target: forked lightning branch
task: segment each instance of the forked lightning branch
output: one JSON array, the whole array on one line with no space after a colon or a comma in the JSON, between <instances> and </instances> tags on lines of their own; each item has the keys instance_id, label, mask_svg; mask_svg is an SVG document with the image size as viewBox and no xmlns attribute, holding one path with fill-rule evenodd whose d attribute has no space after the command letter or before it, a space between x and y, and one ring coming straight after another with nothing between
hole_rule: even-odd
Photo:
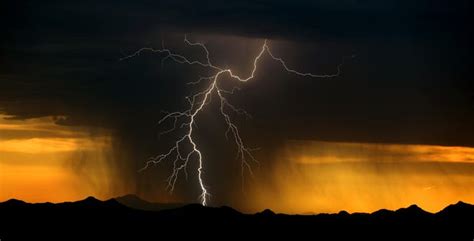
<instances>
[{"instance_id":1,"label":"forked lightning branch","mask_svg":"<svg viewBox=\"0 0 474 241\"><path fill-rule=\"evenodd\" d=\"M177 179L183 173L187 177L187 168L190 161L195 160L198 162L197 170L198 182L201 191L200 200L203 205L207 205L210 197L203 175L204 169L204 154L200 151L198 143L196 143L194 130L197 117L207 105L212 101L211 95L216 94L220 103L220 114L223 118L227 127L225 134L227 138L231 136L237 148L237 156L241 164L241 170L242 178L246 170L252 175L252 163L259 163L252 154L253 149L247 146L236 125L231 118L230 112L235 112L241 114L248 115L246 111L236 107L226 98L234 93L221 87L219 82L225 77L241 82L245 82L253 80L257 74L266 74L258 72L258 66L261 61L263 55L267 54L270 58L279 63L284 70L297 76L313 78L331 78L339 75L342 63L337 66L337 71L333 74L315 74L308 72L301 72L289 67L287 63L271 51L268 41L264 40L258 52L253 59L253 68L250 69L247 76L240 76L234 73L232 69L220 67L211 61L209 49L203 43L195 42L191 42L185 35L184 42L187 46L201 48L205 56L205 61L195 60L183 55L179 54L174 51L163 46L159 49L149 48L142 48L130 55L123 57L121 60L132 58L138 56L141 52L149 51L163 55L162 61L170 60L180 64L197 65L210 70L214 73L207 77L202 77L188 84L198 84L205 80L209 82L204 89L185 97L188 102L188 108L182 111L168 112L159 122L160 124L166 121L172 121L173 127L161 134L176 132L179 129L185 129L185 135L178 135L174 143L172 143L168 151L150 158L140 171L147 169L150 165L160 163L166 161L171 161L173 165L172 172L167 180L167 187L171 193L173 192ZM186 146L191 148L183 148Z\"/></svg>"}]
</instances>

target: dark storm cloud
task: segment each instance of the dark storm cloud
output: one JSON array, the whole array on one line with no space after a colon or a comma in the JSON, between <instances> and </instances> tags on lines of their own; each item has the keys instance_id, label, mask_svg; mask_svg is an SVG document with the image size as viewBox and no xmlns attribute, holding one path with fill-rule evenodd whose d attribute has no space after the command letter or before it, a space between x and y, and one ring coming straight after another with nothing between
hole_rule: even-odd
<instances>
[{"instance_id":1,"label":"dark storm cloud","mask_svg":"<svg viewBox=\"0 0 474 241\"><path fill-rule=\"evenodd\" d=\"M140 178L135 172L147 157L158 152L163 146L157 143L155 123L162 115L158 110L183 108L182 96L191 90L183 83L197 73L197 69L170 65L161 70L159 56L145 54L131 61L117 61L123 55L143 46L159 46L162 38L175 45L180 38L168 36L177 33L231 35L290 41L291 44L275 44L275 51L291 61L292 65L314 72L332 72L343 56L358 55L344 66L342 76L332 80L311 80L295 81L293 77L281 71L275 63L266 65L273 75L269 77L262 76L244 88L237 102L249 110L254 117L243 130L252 145L265 147L263 152L269 155L285 139L313 139L349 141L411 143L474 146L474 87L470 77L472 62L472 28L470 24L472 8L470 1L356 1L170 1L28 1L3 3L0 26L2 27L0 79L0 110L19 119L55 115L68 117L57 123L65 125L101 126L111 129L115 133L116 165L134 179ZM237 47L231 48L216 39L210 46L215 54L242 52ZM226 155L206 150L218 159ZM209 172L221 166L218 162ZM232 151L223 147L221 152ZM232 165L223 168L240 168Z\"/></svg>"},{"instance_id":2,"label":"dark storm cloud","mask_svg":"<svg viewBox=\"0 0 474 241\"><path fill-rule=\"evenodd\" d=\"M11 3L3 7L2 23L6 36L2 41L1 98L7 111L21 118L50 114L57 115L64 114L71 115L88 107L80 116L85 116L91 107L99 107L97 112L113 108L122 102L139 106L154 99L149 96L155 94L141 92L151 89L142 84L133 85L129 79L114 75L121 52L152 44L160 40L161 34L175 31L194 32L209 32L260 37L281 38L314 42L318 41L334 43L332 49L346 47L343 54L352 54L346 48L352 48L359 56L356 61L364 67L353 78L367 78L367 80L354 81L357 86L363 81L379 82L383 89L380 93L396 94L399 90L436 92L418 95L441 95L434 97L445 98L444 93L454 98L472 98L472 85L466 76L470 65L471 42L469 21L471 9L469 1L322 1L117 1L51 1ZM102 122L105 117L94 112L96 119L90 122ZM76 118L70 120L72 125L88 121ZM136 98L124 99L121 90ZM398 86L407 82L413 82L413 86ZM374 86L370 85L360 89L365 92ZM139 75L144 70L129 69ZM383 85L387 82L397 82L395 86ZM371 110L361 110L370 113L378 112ZM420 90L416 87L424 87L429 90ZM136 83L144 80L133 78ZM337 86L342 91L349 89ZM52 108L40 108L47 105Z\"/></svg>"}]
</instances>

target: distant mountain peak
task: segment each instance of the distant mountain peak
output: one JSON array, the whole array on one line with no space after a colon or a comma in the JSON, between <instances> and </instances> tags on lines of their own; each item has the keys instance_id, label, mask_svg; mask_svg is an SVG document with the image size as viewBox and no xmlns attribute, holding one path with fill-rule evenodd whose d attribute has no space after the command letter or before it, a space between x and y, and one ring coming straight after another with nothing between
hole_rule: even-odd
<instances>
[{"instance_id":1,"label":"distant mountain peak","mask_svg":"<svg viewBox=\"0 0 474 241\"><path fill-rule=\"evenodd\" d=\"M10 199L6 201L2 204L13 205L25 204L27 203L21 200L15 199Z\"/></svg>"},{"instance_id":2,"label":"distant mountain peak","mask_svg":"<svg viewBox=\"0 0 474 241\"><path fill-rule=\"evenodd\" d=\"M372 215L385 215L395 212L387 209L380 209L372 213Z\"/></svg>"},{"instance_id":3,"label":"distant mountain peak","mask_svg":"<svg viewBox=\"0 0 474 241\"><path fill-rule=\"evenodd\" d=\"M266 216L272 216L276 214L270 209L266 209L261 212L257 213L257 215Z\"/></svg>"},{"instance_id":4,"label":"distant mountain peak","mask_svg":"<svg viewBox=\"0 0 474 241\"><path fill-rule=\"evenodd\" d=\"M351 215L347 212L348 211L342 210L337 214L339 215L346 216Z\"/></svg>"},{"instance_id":5,"label":"distant mountain peak","mask_svg":"<svg viewBox=\"0 0 474 241\"><path fill-rule=\"evenodd\" d=\"M92 196L89 196L82 201L101 201L96 198Z\"/></svg>"},{"instance_id":6,"label":"distant mountain peak","mask_svg":"<svg viewBox=\"0 0 474 241\"><path fill-rule=\"evenodd\" d=\"M464 212L468 210L472 212L474 212L474 205L463 202L462 201L459 201L455 204L453 204L449 205L439 212L437 213L443 215L449 213L455 213Z\"/></svg>"},{"instance_id":7,"label":"distant mountain peak","mask_svg":"<svg viewBox=\"0 0 474 241\"><path fill-rule=\"evenodd\" d=\"M420 212L418 211L427 212L415 204L413 204L408 207L399 209L397 210L402 210L413 211Z\"/></svg>"},{"instance_id":8,"label":"distant mountain peak","mask_svg":"<svg viewBox=\"0 0 474 241\"><path fill-rule=\"evenodd\" d=\"M123 205L136 209L155 211L167 209L176 208L184 206L186 204L180 203L156 203L145 200L135 194L128 194L114 198L113 199L117 202Z\"/></svg>"},{"instance_id":9,"label":"distant mountain peak","mask_svg":"<svg viewBox=\"0 0 474 241\"><path fill-rule=\"evenodd\" d=\"M462 201L459 201L455 204L453 205L460 206L473 206L470 204L466 203Z\"/></svg>"},{"instance_id":10,"label":"distant mountain peak","mask_svg":"<svg viewBox=\"0 0 474 241\"><path fill-rule=\"evenodd\" d=\"M93 204L101 203L104 201L99 200L96 198L92 196L88 196L88 197L82 200L80 200L76 202L71 202L74 203L78 203Z\"/></svg>"}]
</instances>

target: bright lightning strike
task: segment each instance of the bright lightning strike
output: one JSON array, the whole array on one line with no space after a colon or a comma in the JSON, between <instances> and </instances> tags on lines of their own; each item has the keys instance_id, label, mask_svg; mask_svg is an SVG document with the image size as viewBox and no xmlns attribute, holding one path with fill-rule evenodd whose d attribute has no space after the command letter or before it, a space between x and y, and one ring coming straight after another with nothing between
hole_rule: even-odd
<instances>
[{"instance_id":1,"label":"bright lightning strike","mask_svg":"<svg viewBox=\"0 0 474 241\"><path fill-rule=\"evenodd\" d=\"M210 59L210 53L206 46L202 43L189 41L185 34L184 43L189 46L193 46L201 48L205 53L206 61L191 60L185 56L176 53L162 45L162 49L147 48L143 48L130 55L120 58L123 60L138 56L145 51L164 54L162 61L171 60L179 64L198 65L214 71L214 74L208 77L202 77L196 81L187 84L197 84L204 80L211 81L204 90L185 97L189 103L189 107L185 110L168 113L159 121L160 124L171 119L174 127L160 134L169 133L175 131L178 127L177 124L182 122L179 128L186 128L186 133L177 139L167 152L153 157L148 160L145 165L140 171L147 169L150 165L160 163L167 160L173 160L173 171L167 180L169 192L173 192L175 185L180 173L183 171L187 179L187 166L192 157L197 157L198 165L197 171L199 184L201 191L200 200L202 205L206 206L210 195L203 180L203 157L193 137L193 128L196 123L196 118L199 114L211 100L211 94L216 93L220 101L220 112L227 126L225 134L226 138L231 133L237 148L237 156L241 162L242 179L246 169L252 175L251 163L259 163L252 154L253 150L245 145L237 127L233 122L227 110L233 111L239 114L249 115L243 110L237 108L228 101L224 94L233 94L234 91L229 91L219 87L219 81L224 75L241 82L246 82L254 78L261 58L265 53L274 60L280 63L283 68L288 72L302 77L321 78L330 78L339 76L342 63L337 66L337 72L333 74L315 74L307 72L300 72L289 67L283 59L274 55L271 51L266 39L258 52L253 61L253 67L248 76L244 77L234 74L232 69L222 68L213 64ZM191 147L190 151L182 151L184 146Z\"/></svg>"}]
</instances>

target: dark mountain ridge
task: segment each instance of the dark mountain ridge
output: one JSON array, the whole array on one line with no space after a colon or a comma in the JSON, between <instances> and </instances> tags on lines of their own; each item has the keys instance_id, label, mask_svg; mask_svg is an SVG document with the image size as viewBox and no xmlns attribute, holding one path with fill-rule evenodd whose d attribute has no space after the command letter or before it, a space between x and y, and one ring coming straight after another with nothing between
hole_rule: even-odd
<instances>
[{"instance_id":1,"label":"dark mountain ridge","mask_svg":"<svg viewBox=\"0 0 474 241\"><path fill-rule=\"evenodd\" d=\"M343 211L336 214L299 215L277 214L268 209L254 214L243 214L229 207L207 207L197 204L155 204L142 200L135 196L126 196L102 201L92 197L75 202L30 204L19 200L12 199L0 204L0 240L14 240L31 238L40 239L63 239L72 234L74 239L80 237L93 239L131 236L135 239L156 238L172 235L176 237L201 237L223 237L222 234L229 238L272 237L279 238L290 234L292 238L315 237L326 239L347 239L408 240L416 239L431 240L474 240L474 205L460 202L448 206L437 213L429 213L415 205L393 211L384 209L371 213L350 213ZM135 207L126 206L127 201ZM147 210L138 209L145 206Z\"/></svg>"}]
</instances>

